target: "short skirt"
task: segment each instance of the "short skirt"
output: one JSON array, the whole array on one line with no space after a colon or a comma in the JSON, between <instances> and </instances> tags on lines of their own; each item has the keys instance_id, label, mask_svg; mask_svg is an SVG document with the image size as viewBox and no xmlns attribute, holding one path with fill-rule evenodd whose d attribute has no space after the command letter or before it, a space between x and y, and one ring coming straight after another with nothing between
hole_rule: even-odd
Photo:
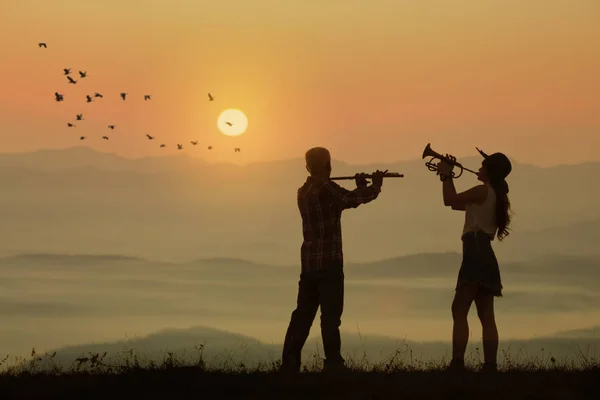
<instances>
[{"instance_id":1,"label":"short skirt","mask_svg":"<svg viewBox=\"0 0 600 400\"><path fill-rule=\"evenodd\" d=\"M503 289L498 261L491 245L492 237L483 231L465 233L462 238L463 246L463 257L457 280L456 291L465 286L474 286L478 287L477 296L492 295L501 298Z\"/></svg>"}]
</instances>

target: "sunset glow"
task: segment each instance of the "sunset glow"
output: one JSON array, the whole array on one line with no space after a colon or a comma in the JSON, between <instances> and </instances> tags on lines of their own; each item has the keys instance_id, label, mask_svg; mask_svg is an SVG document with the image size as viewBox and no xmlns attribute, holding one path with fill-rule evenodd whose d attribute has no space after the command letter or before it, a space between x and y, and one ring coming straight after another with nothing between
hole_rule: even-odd
<instances>
[{"instance_id":1,"label":"sunset glow","mask_svg":"<svg viewBox=\"0 0 600 400\"><path fill-rule=\"evenodd\" d=\"M231 136L238 136L243 134L246 130L248 126L248 121L247 117L241 110L235 109L227 109L222 112L219 117L217 123L218 128L224 135Z\"/></svg>"},{"instance_id":2,"label":"sunset glow","mask_svg":"<svg viewBox=\"0 0 600 400\"><path fill-rule=\"evenodd\" d=\"M0 36L4 62L0 64L0 115L3 152L16 152L79 145L77 129L66 130L66 120L83 111L87 136L102 137L108 124L118 125L110 141L90 141L87 145L129 157L174 154L175 144L198 139L200 145L215 145L211 161L229 161L241 159L228 150L228 139L214 123L221 111L233 104L251 116L252 135L241 135L245 163L301 157L306 148L318 143L331 148L333 158L361 163L418 159L427 141L459 157L472 155L474 146L506 152L516 159L544 166L598 159L600 136L599 70L600 4L595 0L549 0L542 2L461 0L344 2L276 1L271 0L210 2L142 0L96 2L21 0L4 2L0 16L4 34ZM67 84L62 68L87 71L89 75L76 84ZM156 132L157 140L173 143L162 149L139 141L147 131ZM85 96L96 91L108 93L105 98L86 105ZM54 92L64 93L65 101L57 104L52 97ZM117 94L128 91L131 101L121 101ZM151 102L142 100L145 93L153 94ZM206 100L206 93L214 94L214 101ZM37 47L43 40L49 47Z\"/></svg>"}]
</instances>

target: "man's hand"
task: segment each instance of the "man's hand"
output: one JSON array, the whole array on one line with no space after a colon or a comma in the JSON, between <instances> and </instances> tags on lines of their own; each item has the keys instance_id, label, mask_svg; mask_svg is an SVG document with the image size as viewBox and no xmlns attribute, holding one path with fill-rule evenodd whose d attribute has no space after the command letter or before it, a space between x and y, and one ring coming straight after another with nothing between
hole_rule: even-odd
<instances>
[{"instance_id":1,"label":"man's hand","mask_svg":"<svg viewBox=\"0 0 600 400\"><path fill-rule=\"evenodd\" d=\"M364 174L360 173L362 174L356 174L355 179L356 184L357 188L363 188L367 187L369 183Z\"/></svg>"},{"instance_id":2,"label":"man's hand","mask_svg":"<svg viewBox=\"0 0 600 400\"><path fill-rule=\"evenodd\" d=\"M373 185L381 188L382 187L384 175L388 172L387 168L385 171L382 171L378 170L372 174L372 181Z\"/></svg>"}]
</instances>

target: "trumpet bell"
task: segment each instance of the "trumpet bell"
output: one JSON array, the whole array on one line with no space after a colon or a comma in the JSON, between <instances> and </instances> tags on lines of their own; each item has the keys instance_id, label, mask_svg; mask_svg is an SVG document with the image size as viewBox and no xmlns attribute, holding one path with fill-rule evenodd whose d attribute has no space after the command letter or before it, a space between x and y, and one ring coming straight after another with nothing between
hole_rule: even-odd
<instances>
[{"instance_id":1,"label":"trumpet bell","mask_svg":"<svg viewBox=\"0 0 600 400\"><path fill-rule=\"evenodd\" d=\"M428 143L425 148L422 154L422 159L424 159L427 157L433 156L431 148L430 143Z\"/></svg>"},{"instance_id":2,"label":"trumpet bell","mask_svg":"<svg viewBox=\"0 0 600 400\"><path fill-rule=\"evenodd\" d=\"M424 150L422 155L422 159L426 159L424 158L429 157L437 158L441 160L447 158L442 155L431 149L431 147L429 143L428 143Z\"/></svg>"}]
</instances>

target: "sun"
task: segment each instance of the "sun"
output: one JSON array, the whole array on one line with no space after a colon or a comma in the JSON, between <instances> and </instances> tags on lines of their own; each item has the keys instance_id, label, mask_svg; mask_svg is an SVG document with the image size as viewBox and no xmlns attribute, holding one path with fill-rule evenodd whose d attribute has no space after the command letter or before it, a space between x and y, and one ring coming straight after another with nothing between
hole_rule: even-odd
<instances>
[{"instance_id":1,"label":"sun","mask_svg":"<svg viewBox=\"0 0 600 400\"><path fill-rule=\"evenodd\" d=\"M238 136L242 134L246 131L248 125L248 121L247 117L244 112L238 109L225 109L219 116L217 122L217 126L220 131L225 135L230 136Z\"/></svg>"}]
</instances>

